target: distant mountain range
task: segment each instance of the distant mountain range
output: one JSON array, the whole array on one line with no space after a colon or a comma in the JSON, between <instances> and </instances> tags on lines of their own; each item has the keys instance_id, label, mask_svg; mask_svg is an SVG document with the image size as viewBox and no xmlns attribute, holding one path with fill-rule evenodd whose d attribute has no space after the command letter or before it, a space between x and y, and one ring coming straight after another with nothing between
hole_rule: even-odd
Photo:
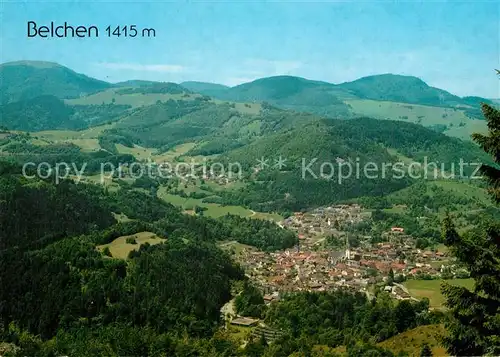
<instances>
[{"instance_id":1,"label":"distant mountain range","mask_svg":"<svg viewBox=\"0 0 500 357\"><path fill-rule=\"evenodd\" d=\"M386 195L413 184L415 180L386 178L350 180L340 184L334 180L301 177L303 158L319 160L310 168L317 173L324 169L321 163L339 160L395 164L421 162L427 157L430 162L457 163L461 158L467 162L489 162L487 156L475 144L458 139L469 139L472 132L486 131L486 122L474 113L485 99L474 97L461 98L440 89L430 87L418 78L388 74L368 77L339 85L289 76L268 77L232 87L200 82L175 83L134 80L113 84L96 80L57 64L41 62L18 62L0 65L4 105L0 106L0 125L12 130L35 132L32 136L6 137L0 143L0 152L19 158L64 153L83 157L101 155L102 149L110 155L123 155L132 153L142 160L148 151L159 157L179 145L190 144L185 154L186 159L195 157L214 158L223 163L239 162L242 166L248 186L222 193L212 202L249 207L255 211L293 211L309 206L320 205L372 195ZM285 169L254 170L256 159L263 157L273 161L280 157L287 158ZM42 131L66 129L49 138Z\"/></svg>"},{"instance_id":2,"label":"distant mountain range","mask_svg":"<svg viewBox=\"0 0 500 357\"><path fill-rule=\"evenodd\" d=\"M269 101L286 102L303 97L309 99L313 96L320 97L310 104L322 104L332 99L339 101L349 99L368 99L386 101L392 101L430 105L458 105L463 104L461 98L453 95L443 90L431 87L421 80L415 77L389 74L384 74L362 78L357 80L336 85L328 82L314 81L303 78L291 76L277 76L259 79L233 87L217 88L208 83L198 83L197 88L201 94L206 90L213 92L217 96L230 100L243 101Z\"/></svg>"},{"instance_id":3,"label":"distant mountain range","mask_svg":"<svg viewBox=\"0 0 500 357\"><path fill-rule=\"evenodd\" d=\"M489 99L477 97L459 97L441 89L429 86L423 81L416 77L391 74L380 74L361 78L355 81L336 84L320 81L315 81L293 76L273 76L259 79L232 87L214 83L191 81L183 82L179 84L190 91L234 101L258 101L301 102L315 104L322 104L330 99L339 101L356 98L409 103L426 105L451 106L468 106L473 105L480 101L490 101ZM19 61L0 64L0 76L3 95L10 101L32 98L41 95L52 95L62 98L72 98L113 87L141 87L153 85L160 82L141 80L130 80L113 84L86 76L56 63L39 61ZM317 95L318 99L312 99L312 95Z\"/></svg>"},{"instance_id":4,"label":"distant mountain range","mask_svg":"<svg viewBox=\"0 0 500 357\"><path fill-rule=\"evenodd\" d=\"M460 97L443 90L429 86L419 78L392 74L385 74L366 77L350 82L335 84L291 76L277 76L260 79L232 87L211 83L191 81L178 84L139 80L131 80L114 84L95 79L79 73L56 63L35 61L21 61L0 64L1 104L2 124L8 127L30 130L34 127L39 129L40 125L23 125L23 113L33 100L41 96L52 96L71 104L67 99L73 99L86 104L114 104L116 102L103 100L97 103L98 95L93 101L81 99L100 93L108 93L101 96L105 99L111 97L122 101L118 104L136 106L137 104L130 103L126 95L151 95L149 99L140 103L142 105L153 102L154 95L168 94L189 96L195 93L228 102L265 102L280 108L302 112L307 112L328 118L347 119L364 116L380 119L404 120L430 127L442 132L449 132L451 136L466 138L470 135L469 125L472 119L483 119L479 110L479 102L494 103L490 100L478 97ZM34 102L43 108L43 117L50 118L50 113L39 99ZM52 97L49 108L61 108L62 103L56 104ZM32 121L37 115L36 105L28 117ZM54 128L65 128L63 120ZM11 118L20 117L15 119L16 125L12 125ZM11 105L15 102L27 102L23 104ZM49 129L54 127L44 125L43 129ZM87 119L85 125L94 121ZM73 121L71 127L79 126Z\"/></svg>"},{"instance_id":5,"label":"distant mountain range","mask_svg":"<svg viewBox=\"0 0 500 357\"><path fill-rule=\"evenodd\" d=\"M361 78L357 80L336 85L328 82L314 81L298 77L288 76L277 76L259 79L233 87L226 87L209 83L196 82L196 86L190 86L190 82L186 82L186 87L199 93L209 95L219 99L234 101L267 101L272 104L289 109L308 111L317 114L333 117L345 117L349 111L345 101L350 100L362 99L454 108L463 108L470 116L480 118L480 114L476 109L480 102L493 103L489 99L477 97L459 97L441 89L429 86L423 81L417 77L388 74L382 74Z\"/></svg>"}]
</instances>

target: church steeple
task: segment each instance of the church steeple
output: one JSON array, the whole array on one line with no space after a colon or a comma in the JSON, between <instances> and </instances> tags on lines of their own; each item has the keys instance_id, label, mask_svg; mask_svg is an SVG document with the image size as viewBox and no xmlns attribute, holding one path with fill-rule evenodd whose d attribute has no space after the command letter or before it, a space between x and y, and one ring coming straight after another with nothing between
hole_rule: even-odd
<instances>
[{"instance_id":1,"label":"church steeple","mask_svg":"<svg viewBox=\"0 0 500 357\"><path fill-rule=\"evenodd\" d=\"M348 234L346 234L346 243L345 258L346 260L350 260L351 258L351 253L350 249L349 238Z\"/></svg>"}]
</instances>

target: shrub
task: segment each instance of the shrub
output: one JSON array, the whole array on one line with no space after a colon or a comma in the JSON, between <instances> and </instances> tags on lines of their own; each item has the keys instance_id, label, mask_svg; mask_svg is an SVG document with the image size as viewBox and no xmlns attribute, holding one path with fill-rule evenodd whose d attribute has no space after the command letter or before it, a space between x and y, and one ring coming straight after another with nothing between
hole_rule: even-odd
<instances>
[{"instance_id":1,"label":"shrub","mask_svg":"<svg viewBox=\"0 0 500 357\"><path fill-rule=\"evenodd\" d=\"M112 255L110 251L109 247L105 247L103 251L103 253L105 256L112 257Z\"/></svg>"}]
</instances>

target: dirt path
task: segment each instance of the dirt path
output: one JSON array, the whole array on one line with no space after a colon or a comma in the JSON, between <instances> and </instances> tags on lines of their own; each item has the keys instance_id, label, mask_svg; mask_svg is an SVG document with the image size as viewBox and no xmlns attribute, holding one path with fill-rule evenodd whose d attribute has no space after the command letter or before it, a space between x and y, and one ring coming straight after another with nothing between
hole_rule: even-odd
<instances>
[{"instance_id":1,"label":"dirt path","mask_svg":"<svg viewBox=\"0 0 500 357\"><path fill-rule=\"evenodd\" d=\"M226 320L227 318L227 314L231 314L233 317L235 314L235 310L234 305L235 297L228 302L222 306L221 310L220 310L223 315Z\"/></svg>"}]
</instances>

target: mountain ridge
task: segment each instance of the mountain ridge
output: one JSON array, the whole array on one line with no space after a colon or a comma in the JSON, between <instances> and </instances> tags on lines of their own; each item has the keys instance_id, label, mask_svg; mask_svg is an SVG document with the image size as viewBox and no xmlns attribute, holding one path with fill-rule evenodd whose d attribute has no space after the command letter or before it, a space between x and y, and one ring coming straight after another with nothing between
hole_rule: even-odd
<instances>
[{"instance_id":1,"label":"mountain ridge","mask_svg":"<svg viewBox=\"0 0 500 357\"><path fill-rule=\"evenodd\" d=\"M389 77L398 78L419 82L429 88L436 89L454 97L461 98L480 98L488 100L499 98L485 98L473 95L469 95L461 97L446 90L428 85L424 80L416 76L386 73L364 76L354 80L339 83L335 83L319 80L314 80L299 76L283 75L278 75L258 78L252 81L233 86L228 86L221 83L192 80L175 83L186 87L192 85L212 86L219 89L231 89L244 87L250 84L258 84L284 78L292 79L310 84L323 85L329 87L335 87L346 88L355 83L376 79L384 79ZM164 83L169 81L154 81L138 79L132 79L113 83L97 79L81 73L76 72L69 67L60 64L56 62L32 60L19 60L0 63L0 69L7 67L20 66L26 66L40 69L53 68L63 68L76 74L81 75L99 82L105 83L111 87L115 86L120 87L130 84L133 86L138 85L147 85L157 83Z\"/></svg>"},{"instance_id":2,"label":"mountain ridge","mask_svg":"<svg viewBox=\"0 0 500 357\"><path fill-rule=\"evenodd\" d=\"M72 98L109 88L112 84L82 74L62 65L53 62L33 61L19 61L0 64L0 75L1 99L0 103L4 104L24 100L32 99L39 96L48 95L52 95L62 99Z\"/></svg>"},{"instance_id":3,"label":"mountain ridge","mask_svg":"<svg viewBox=\"0 0 500 357\"><path fill-rule=\"evenodd\" d=\"M16 122L16 128L35 128L34 124L24 125L22 121L33 121L36 113L25 115L21 106L4 106L16 102L30 101L42 96L53 96L71 105L80 104L89 105L120 104L134 107L151 105L171 99L184 101L195 99L220 103L220 101L240 103L240 111L244 103L257 103L244 109L248 112L258 111L257 107L265 103L278 108L311 114L332 119L351 119L361 116L414 122L463 139L470 139L470 134L485 129L479 106L481 102L492 103L485 98L470 96L462 98L441 89L429 86L422 79L412 76L385 74L363 77L354 81L337 84L287 75L260 78L250 82L231 87L209 82L186 81L179 84L171 82L149 81L137 79L112 84L86 76L54 62L34 61L17 61L0 64L0 75L2 90L0 109L4 126L12 122L15 115L21 116ZM51 114L44 110L41 115L48 118ZM60 121L57 128L69 126ZM5 120L6 111L10 112L10 120ZM414 103L428 108L413 107ZM43 126L48 130L57 127ZM70 127L79 126L74 123ZM96 98L89 100L95 94Z\"/></svg>"}]
</instances>

